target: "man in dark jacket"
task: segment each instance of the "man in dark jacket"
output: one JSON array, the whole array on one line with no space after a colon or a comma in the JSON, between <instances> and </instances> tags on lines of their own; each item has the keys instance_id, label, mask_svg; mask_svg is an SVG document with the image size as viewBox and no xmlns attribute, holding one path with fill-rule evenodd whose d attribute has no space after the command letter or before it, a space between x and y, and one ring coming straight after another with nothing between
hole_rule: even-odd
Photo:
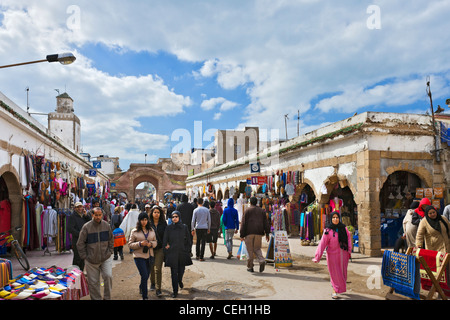
<instances>
[{"instance_id":1,"label":"man in dark jacket","mask_svg":"<svg viewBox=\"0 0 450 320\"><path fill-rule=\"evenodd\" d=\"M266 241L269 241L270 226L263 209L257 206L257 197L250 197L250 207L245 210L241 224L240 235L241 240L245 240L245 244L248 252L247 271L253 272L253 264L254 254L257 257L260 265L259 272L263 271L265 267L265 259L261 252L262 237L266 234Z\"/></svg>"},{"instance_id":2,"label":"man in dark jacket","mask_svg":"<svg viewBox=\"0 0 450 320\"><path fill-rule=\"evenodd\" d=\"M192 244L193 240L193 237L191 228L191 224L193 213L194 207L192 204L188 203L188 199L187 195L183 194L181 198L181 204L177 206L177 211L179 211L180 215L181 223L185 224L188 228L190 236L190 241ZM192 257L192 246L189 251Z\"/></svg>"},{"instance_id":3,"label":"man in dark jacket","mask_svg":"<svg viewBox=\"0 0 450 320\"><path fill-rule=\"evenodd\" d=\"M114 240L112 230L109 224L103 220L103 211L98 207L93 209L93 215L92 220L82 226L77 244L78 250L81 258L85 259L85 264L89 289L91 300L102 300L100 282L102 277L104 285L104 300L111 300L112 280L112 257L114 246Z\"/></svg>"},{"instance_id":4,"label":"man in dark jacket","mask_svg":"<svg viewBox=\"0 0 450 320\"><path fill-rule=\"evenodd\" d=\"M88 215L81 202L76 202L73 213L68 218L67 227L68 231L72 236L72 240L73 260L72 264L78 266L82 272L85 264L83 259L81 259L77 248L76 244L78 240L80 232L84 224L90 221L91 217Z\"/></svg>"}]
</instances>

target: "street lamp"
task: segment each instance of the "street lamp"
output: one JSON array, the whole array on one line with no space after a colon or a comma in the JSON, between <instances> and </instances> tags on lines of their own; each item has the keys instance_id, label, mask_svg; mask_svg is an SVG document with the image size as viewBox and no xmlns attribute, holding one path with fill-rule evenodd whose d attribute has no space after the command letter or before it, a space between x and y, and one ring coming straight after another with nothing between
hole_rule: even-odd
<instances>
[{"instance_id":1,"label":"street lamp","mask_svg":"<svg viewBox=\"0 0 450 320\"><path fill-rule=\"evenodd\" d=\"M77 58L71 53L63 53L61 54L55 54L47 55L45 59L33 61L14 64L8 65L0 66L0 68L4 68L17 66L36 63L45 62L45 61L50 62L59 62L64 65L70 64L74 62Z\"/></svg>"}]
</instances>

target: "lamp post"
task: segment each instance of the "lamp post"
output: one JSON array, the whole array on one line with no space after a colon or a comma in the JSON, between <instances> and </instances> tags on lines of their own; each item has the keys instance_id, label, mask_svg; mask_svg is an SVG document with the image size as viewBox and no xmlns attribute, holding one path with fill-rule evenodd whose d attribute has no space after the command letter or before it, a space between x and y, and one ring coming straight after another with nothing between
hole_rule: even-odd
<instances>
[{"instance_id":1,"label":"lamp post","mask_svg":"<svg viewBox=\"0 0 450 320\"><path fill-rule=\"evenodd\" d=\"M5 68L18 66L43 62L59 62L64 65L70 64L74 62L77 58L71 53L63 53L61 54L54 54L48 55L47 54L46 59L39 60L20 63L12 64L8 65L0 66L0 68Z\"/></svg>"}]
</instances>

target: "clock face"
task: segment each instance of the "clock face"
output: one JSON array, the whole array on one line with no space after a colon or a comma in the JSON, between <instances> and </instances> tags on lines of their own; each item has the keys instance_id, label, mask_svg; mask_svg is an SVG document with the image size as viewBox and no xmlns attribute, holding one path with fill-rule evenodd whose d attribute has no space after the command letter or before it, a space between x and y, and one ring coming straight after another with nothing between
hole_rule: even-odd
<instances>
[{"instance_id":1,"label":"clock face","mask_svg":"<svg viewBox=\"0 0 450 320\"><path fill-rule=\"evenodd\" d=\"M257 165L259 164L252 164L252 169L253 171L257 171L259 166Z\"/></svg>"}]
</instances>

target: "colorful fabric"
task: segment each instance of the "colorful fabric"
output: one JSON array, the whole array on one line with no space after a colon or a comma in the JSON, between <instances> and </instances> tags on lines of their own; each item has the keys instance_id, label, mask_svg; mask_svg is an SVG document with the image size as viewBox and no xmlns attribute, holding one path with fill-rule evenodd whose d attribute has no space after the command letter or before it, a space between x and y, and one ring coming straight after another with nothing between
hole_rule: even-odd
<instances>
[{"instance_id":1,"label":"colorful fabric","mask_svg":"<svg viewBox=\"0 0 450 320\"><path fill-rule=\"evenodd\" d=\"M437 269L441 266L447 253L430 250L424 249L414 248L412 254L418 257L423 257L435 277L437 278ZM441 279L437 279L443 291L446 296L450 297L450 292L449 269L449 265L447 265L446 269ZM429 291L433 284L431 280L421 264L420 270L420 274L422 289Z\"/></svg>"},{"instance_id":2,"label":"colorful fabric","mask_svg":"<svg viewBox=\"0 0 450 320\"><path fill-rule=\"evenodd\" d=\"M414 256L388 250L386 250L383 255L382 266L382 277L384 285L388 286L394 289L396 293L415 299L420 300L419 292L420 294L420 264Z\"/></svg>"},{"instance_id":3,"label":"colorful fabric","mask_svg":"<svg viewBox=\"0 0 450 320\"><path fill-rule=\"evenodd\" d=\"M10 260L0 258L0 288L1 288L8 284L10 282L8 281L12 279L13 272L12 271L12 265Z\"/></svg>"}]
</instances>

